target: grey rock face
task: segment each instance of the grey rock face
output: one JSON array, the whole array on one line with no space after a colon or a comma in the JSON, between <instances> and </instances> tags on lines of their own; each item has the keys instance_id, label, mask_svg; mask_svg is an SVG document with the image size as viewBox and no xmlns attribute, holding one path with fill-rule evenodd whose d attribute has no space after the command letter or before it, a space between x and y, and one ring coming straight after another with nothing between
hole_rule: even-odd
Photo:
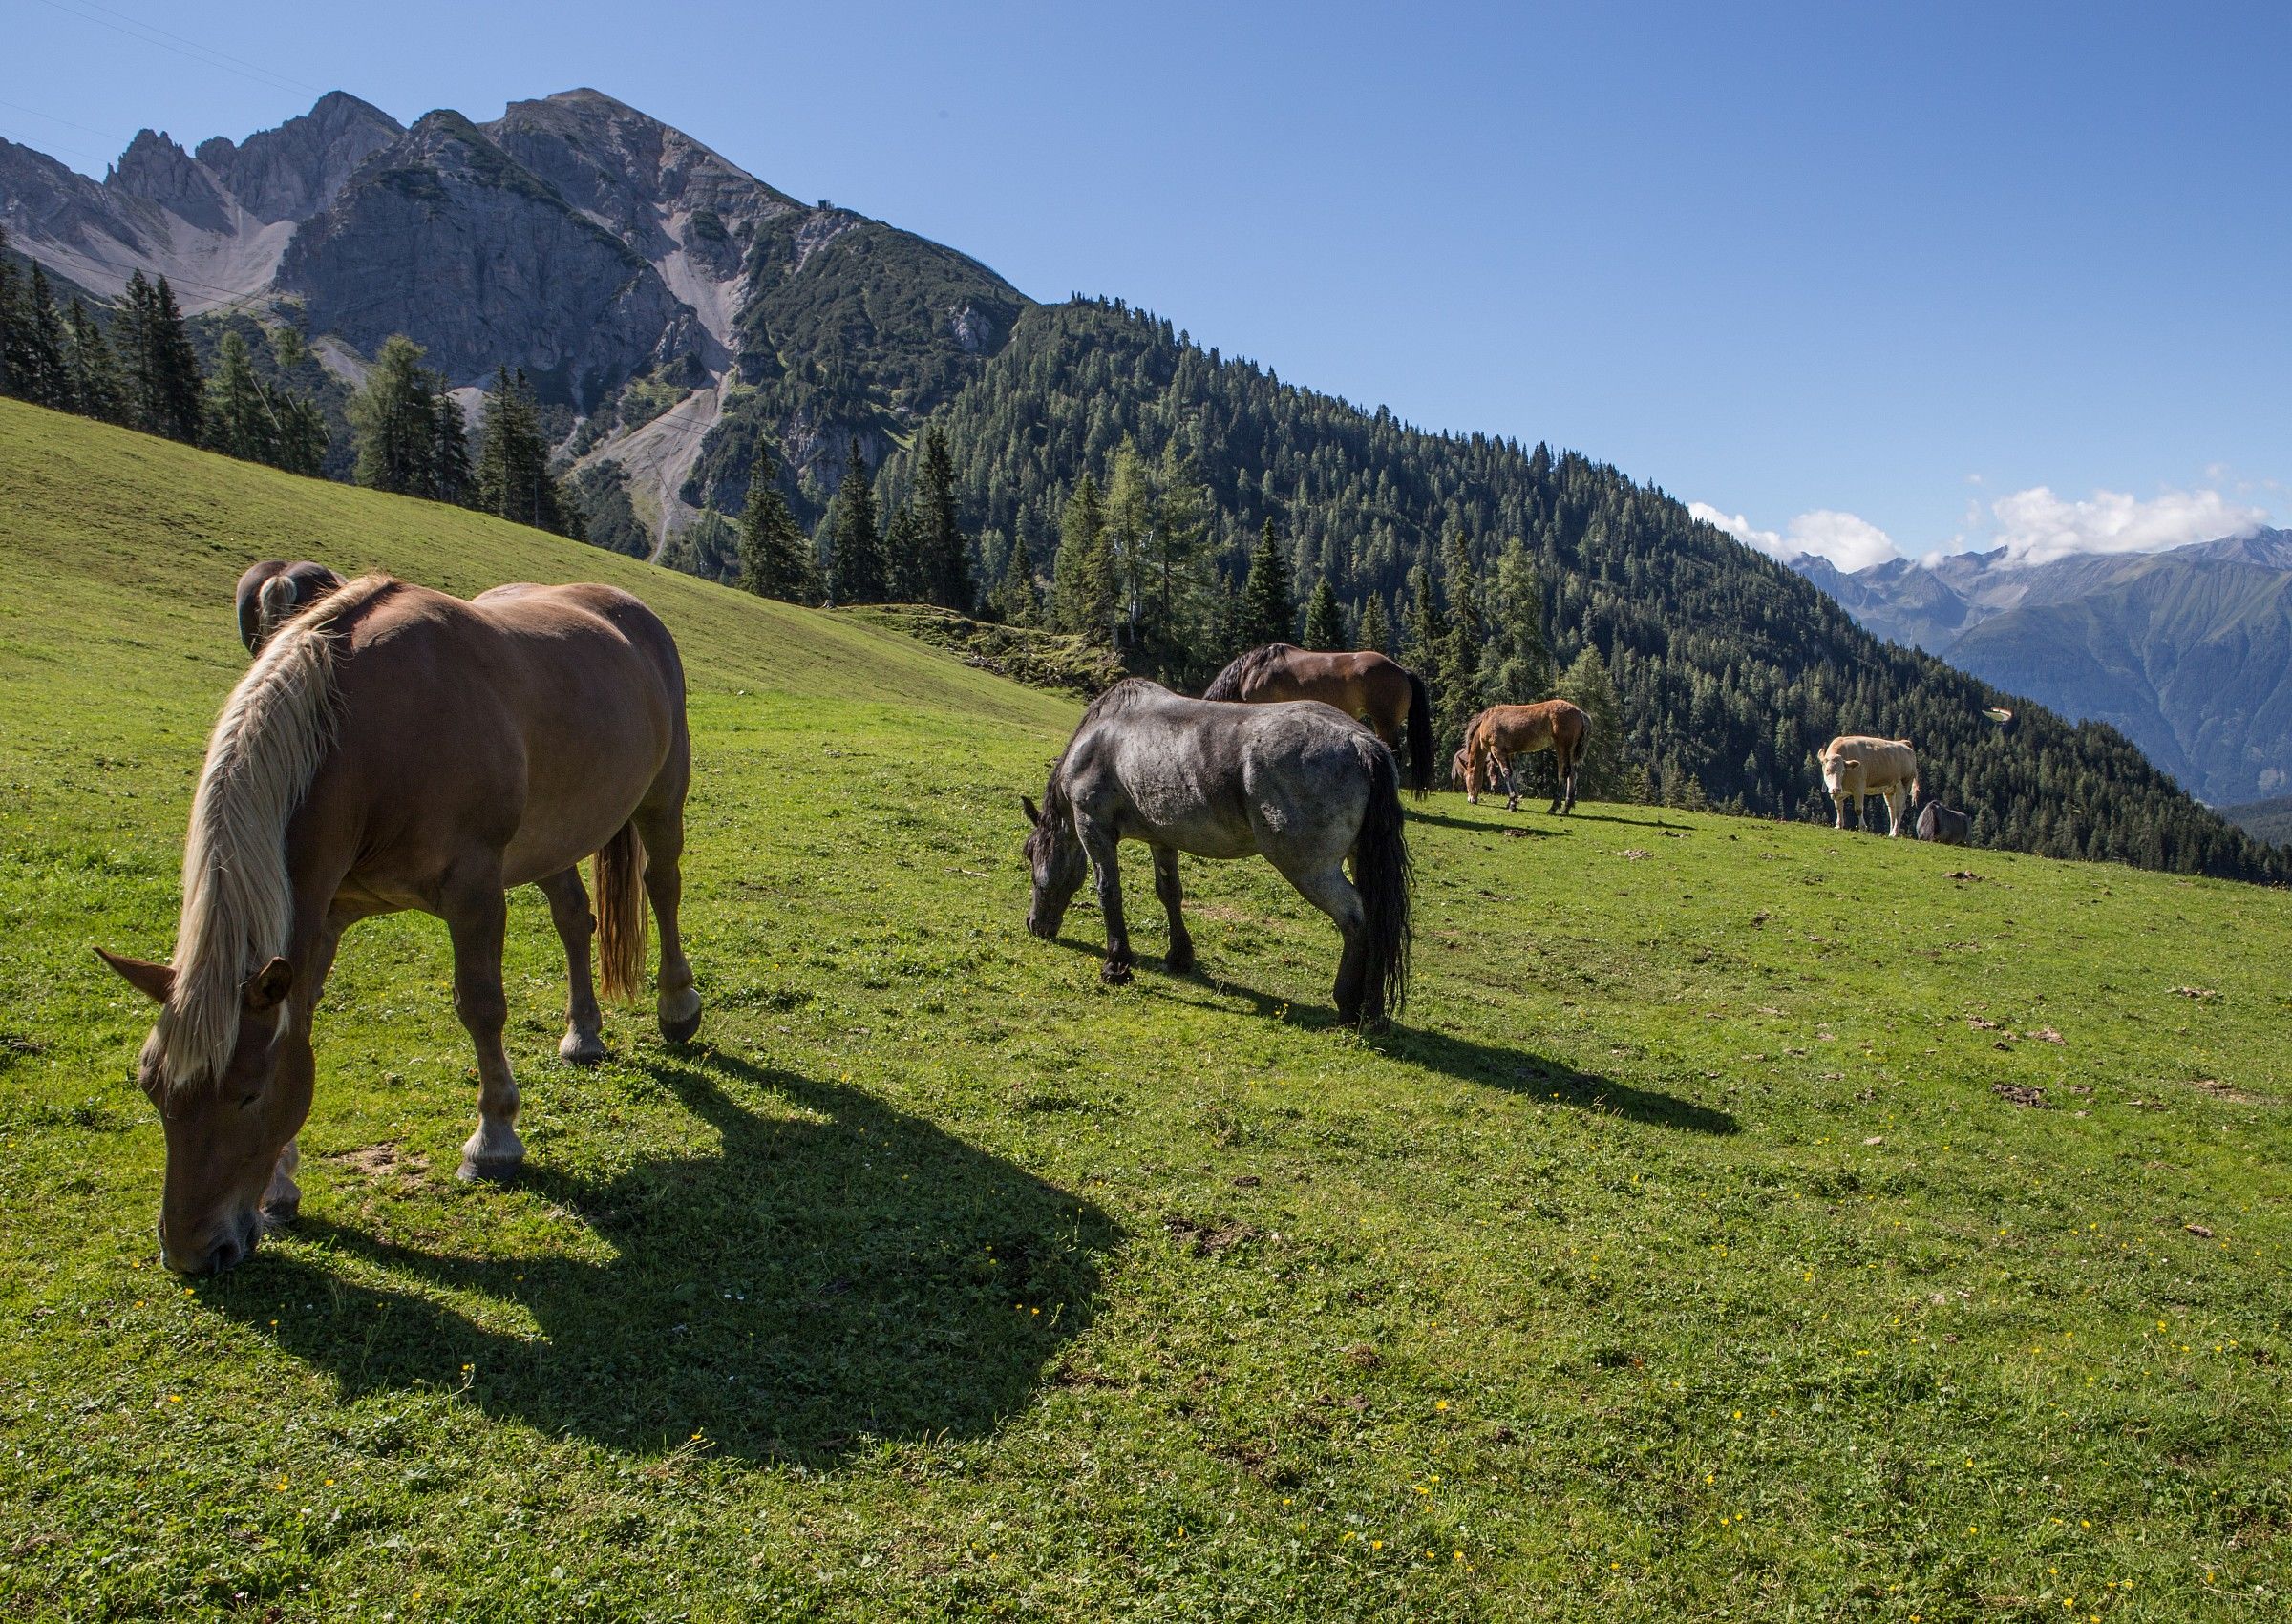
<instances>
[{"instance_id":1,"label":"grey rock face","mask_svg":"<svg viewBox=\"0 0 2292 1624\"><path fill-rule=\"evenodd\" d=\"M511 158L465 118L443 112L429 114L402 137L367 158L330 206L301 228L279 266L278 285L305 298L312 330L336 332L368 350L393 333L406 332L427 346L430 362L457 383L483 384L499 364L524 368L541 396L586 406L646 363L679 327L687 312L638 251L574 209L555 188Z\"/></svg>"},{"instance_id":2,"label":"grey rock face","mask_svg":"<svg viewBox=\"0 0 2292 1624\"><path fill-rule=\"evenodd\" d=\"M201 230L226 232L231 226L229 201L218 180L184 149L166 136L147 129L140 130L106 178L105 188L153 202Z\"/></svg>"},{"instance_id":3,"label":"grey rock face","mask_svg":"<svg viewBox=\"0 0 2292 1624\"><path fill-rule=\"evenodd\" d=\"M258 133L240 145L219 136L200 145L196 156L249 215L262 221L306 221L331 202L361 161L403 133L404 126L380 110L346 93L332 92L322 97L308 114L292 118L274 130Z\"/></svg>"}]
</instances>

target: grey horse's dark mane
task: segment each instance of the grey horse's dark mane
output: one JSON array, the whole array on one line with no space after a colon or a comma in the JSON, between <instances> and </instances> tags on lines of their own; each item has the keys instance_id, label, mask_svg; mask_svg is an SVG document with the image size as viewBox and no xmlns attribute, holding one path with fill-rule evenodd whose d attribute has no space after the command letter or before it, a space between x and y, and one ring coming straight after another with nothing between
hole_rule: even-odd
<instances>
[{"instance_id":1,"label":"grey horse's dark mane","mask_svg":"<svg viewBox=\"0 0 2292 1624\"><path fill-rule=\"evenodd\" d=\"M1260 678L1270 664L1297 651L1295 645L1277 642L1245 652L1228 664L1204 690L1202 698L1214 701L1240 701L1250 685Z\"/></svg>"},{"instance_id":2,"label":"grey horse's dark mane","mask_svg":"<svg viewBox=\"0 0 2292 1624\"><path fill-rule=\"evenodd\" d=\"M1119 713L1153 694L1169 691L1146 678L1126 678L1104 690L1091 702L1069 743L1053 766L1045 788L1041 811L1044 827L1064 827L1072 818L1072 800L1065 784L1065 768L1075 742L1092 721Z\"/></svg>"}]
</instances>

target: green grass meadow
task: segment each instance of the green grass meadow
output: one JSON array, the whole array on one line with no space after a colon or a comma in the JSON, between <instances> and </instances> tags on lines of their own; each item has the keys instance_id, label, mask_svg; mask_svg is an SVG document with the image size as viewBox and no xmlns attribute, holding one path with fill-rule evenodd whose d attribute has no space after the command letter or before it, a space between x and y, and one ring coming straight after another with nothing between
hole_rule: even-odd
<instances>
[{"instance_id":1,"label":"green grass meadow","mask_svg":"<svg viewBox=\"0 0 2292 1624\"><path fill-rule=\"evenodd\" d=\"M1202 970L1172 979L1142 849L1126 868L1141 967L1133 986L1100 988L1098 918L1079 904L1057 944L1027 936L1021 814L1080 708L863 623L761 601L486 518L260 470L0 401L0 1616L1390 1619L2281 1619L2292 1613L2292 899L2281 892L1744 820L1590 804L1566 820L1437 795L1412 807L1417 971L1399 1027L1366 1041L1333 1023L1334 932L1262 863L1184 866ZM185 1283L156 1261L162 1135L131 1073L148 1009L91 954L171 947L182 830L207 726L244 665L227 594L245 562L273 554L392 571L463 593L510 579L616 580L653 603L684 645L696 746L685 920L708 1011L693 1048L665 1047L647 1009L608 1009L603 1067L561 1065L562 963L539 894L512 897L509 1044L525 1093L526 1175L508 1189L456 1182L477 1088L437 922L395 917L349 936L321 1010L301 1223L226 1276Z\"/></svg>"}]
</instances>

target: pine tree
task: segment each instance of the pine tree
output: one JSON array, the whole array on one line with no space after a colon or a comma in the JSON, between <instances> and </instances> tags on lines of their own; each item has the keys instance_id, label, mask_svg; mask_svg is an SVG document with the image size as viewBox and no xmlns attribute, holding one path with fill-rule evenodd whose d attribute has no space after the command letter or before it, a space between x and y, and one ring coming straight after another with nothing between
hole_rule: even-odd
<instances>
[{"instance_id":1,"label":"pine tree","mask_svg":"<svg viewBox=\"0 0 2292 1624\"><path fill-rule=\"evenodd\" d=\"M741 587L756 595L805 604L817 603L820 594L813 550L792 516L779 486L777 464L768 440L759 435L745 501L737 526Z\"/></svg>"},{"instance_id":2,"label":"pine tree","mask_svg":"<svg viewBox=\"0 0 2292 1624\"><path fill-rule=\"evenodd\" d=\"M407 337L394 334L384 341L361 389L349 405L356 444L355 480L359 484L397 494L435 497L446 481L444 464L451 459L450 443L459 443L463 475L459 483L466 485L467 452L457 408L447 424L437 410L436 378L419 364L425 351Z\"/></svg>"},{"instance_id":3,"label":"pine tree","mask_svg":"<svg viewBox=\"0 0 2292 1624\"><path fill-rule=\"evenodd\" d=\"M969 543L961 527L956 490L956 474L944 429L934 424L926 430L918 473L916 500L921 533L918 550L920 597L925 601L968 614L977 597L970 571Z\"/></svg>"},{"instance_id":4,"label":"pine tree","mask_svg":"<svg viewBox=\"0 0 2292 1624\"><path fill-rule=\"evenodd\" d=\"M673 533L662 547L657 561L662 565L704 580L744 584L739 530L711 505L708 505L684 528ZM598 531L592 525L592 545Z\"/></svg>"},{"instance_id":5,"label":"pine tree","mask_svg":"<svg viewBox=\"0 0 2292 1624\"><path fill-rule=\"evenodd\" d=\"M1094 480L1085 473L1069 500L1062 516L1059 545L1054 562L1052 611L1055 629L1103 642L1111 641L1115 608L1114 580L1107 546L1104 504Z\"/></svg>"},{"instance_id":6,"label":"pine tree","mask_svg":"<svg viewBox=\"0 0 2292 1624\"><path fill-rule=\"evenodd\" d=\"M103 332L87 312L81 301L74 296L66 314L67 353L66 362L72 411L111 424L124 421L125 405L117 362Z\"/></svg>"},{"instance_id":7,"label":"pine tree","mask_svg":"<svg viewBox=\"0 0 2292 1624\"><path fill-rule=\"evenodd\" d=\"M923 555L923 530L913 501L902 501L893 508L885 525L882 545L886 581L885 597L890 601L922 603L931 601L928 581L928 563Z\"/></svg>"},{"instance_id":8,"label":"pine tree","mask_svg":"<svg viewBox=\"0 0 2292 1624\"><path fill-rule=\"evenodd\" d=\"M467 422L461 406L445 388L443 377L425 371L422 376L427 390L426 413L430 427L426 471L427 489L419 493L438 501L463 506L477 506L478 489L469 445Z\"/></svg>"},{"instance_id":9,"label":"pine tree","mask_svg":"<svg viewBox=\"0 0 2292 1624\"><path fill-rule=\"evenodd\" d=\"M1305 647L1318 650L1341 650L1346 646L1343 611L1329 579L1325 575L1318 582L1307 606L1304 637Z\"/></svg>"},{"instance_id":10,"label":"pine tree","mask_svg":"<svg viewBox=\"0 0 2292 1624\"><path fill-rule=\"evenodd\" d=\"M1139 647L1155 676L1165 682L1191 688L1214 671L1220 643L1213 629L1213 569L1206 545L1212 505L1189 460L1174 439L1166 444L1154 476L1155 497L1144 557L1141 560Z\"/></svg>"},{"instance_id":11,"label":"pine tree","mask_svg":"<svg viewBox=\"0 0 2292 1624\"><path fill-rule=\"evenodd\" d=\"M1391 651L1391 635L1382 593L1371 591L1362 611L1357 638L1358 646L1362 649L1390 655Z\"/></svg>"},{"instance_id":12,"label":"pine tree","mask_svg":"<svg viewBox=\"0 0 2292 1624\"><path fill-rule=\"evenodd\" d=\"M215 372L207 379L202 422L206 444L212 450L244 460L268 463L276 459L283 434L265 390L256 376L246 346L238 331L226 327L217 347Z\"/></svg>"},{"instance_id":13,"label":"pine tree","mask_svg":"<svg viewBox=\"0 0 2292 1624\"><path fill-rule=\"evenodd\" d=\"M1428 565L1420 559L1408 575L1409 603L1398 660L1421 678L1432 695L1437 696L1442 686L1442 656L1447 638L1447 620L1439 602Z\"/></svg>"},{"instance_id":14,"label":"pine tree","mask_svg":"<svg viewBox=\"0 0 2292 1624\"><path fill-rule=\"evenodd\" d=\"M16 272L12 262L6 257L6 232L0 232L0 395L13 396L18 393L16 378L18 350L22 341L22 316Z\"/></svg>"},{"instance_id":15,"label":"pine tree","mask_svg":"<svg viewBox=\"0 0 2292 1624\"><path fill-rule=\"evenodd\" d=\"M1587 644L1557 684L1558 696L1569 700L1585 711L1588 721L1588 736L1579 780L1580 794L1591 799L1612 799L1624 782L1622 726L1615 686L1608 666L1596 646Z\"/></svg>"},{"instance_id":16,"label":"pine tree","mask_svg":"<svg viewBox=\"0 0 2292 1624\"><path fill-rule=\"evenodd\" d=\"M1244 648L1288 640L1297 635L1286 555L1277 538L1270 517L1263 523L1258 543L1251 555L1249 569L1243 589L1239 632Z\"/></svg>"},{"instance_id":17,"label":"pine tree","mask_svg":"<svg viewBox=\"0 0 2292 1624\"><path fill-rule=\"evenodd\" d=\"M1126 438L1116 451L1105 500L1105 548L1113 583L1114 606L1111 630L1115 645L1134 670L1151 664L1151 654L1142 646L1156 632L1144 624L1144 589L1149 570L1147 552L1154 526L1154 497L1144 466L1134 443Z\"/></svg>"},{"instance_id":18,"label":"pine tree","mask_svg":"<svg viewBox=\"0 0 2292 1624\"><path fill-rule=\"evenodd\" d=\"M306 398L273 394L272 403L281 426L273 464L286 472L316 477L323 474L324 459L330 436L323 411L316 403Z\"/></svg>"},{"instance_id":19,"label":"pine tree","mask_svg":"<svg viewBox=\"0 0 2292 1624\"><path fill-rule=\"evenodd\" d=\"M1040 601L1032 564L1023 539L1014 538L1005 560L1001 577L989 596L987 607L996 620L1007 625L1026 627L1036 624L1040 615Z\"/></svg>"},{"instance_id":20,"label":"pine tree","mask_svg":"<svg viewBox=\"0 0 2292 1624\"><path fill-rule=\"evenodd\" d=\"M857 437L850 439L847 464L836 496L830 564L832 601L838 605L884 602L888 586L882 540L879 531L870 475Z\"/></svg>"},{"instance_id":21,"label":"pine tree","mask_svg":"<svg viewBox=\"0 0 2292 1624\"><path fill-rule=\"evenodd\" d=\"M1491 703L1531 703L1551 695L1553 676L1551 658L1543 631L1543 598L1535 564L1524 544L1517 537L1506 543L1498 560L1492 609L1493 659L1484 684Z\"/></svg>"},{"instance_id":22,"label":"pine tree","mask_svg":"<svg viewBox=\"0 0 2292 1624\"><path fill-rule=\"evenodd\" d=\"M66 364L64 329L43 267L34 262L17 320L21 327L11 369L20 397L36 404L59 410L71 409L71 394Z\"/></svg>"},{"instance_id":23,"label":"pine tree","mask_svg":"<svg viewBox=\"0 0 2292 1624\"><path fill-rule=\"evenodd\" d=\"M1486 632L1479 607L1477 586L1465 536L1454 532L1444 552L1444 573L1448 587L1447 626L1439 644L1439 683L1432 695L1437 753L1444 756L1461 745L1468 721L1483 707L1482 669Z\"/></svg>"},{"instance_id":24,"label":"pine tree","mask_svg":"<svg viewBox=\"0 0 2292 1624\"><path fill-rule=\"evenodd\" d=\"M523 370L498 367L495 388L481 410L479 443L475 483L478 507L504 518L562 535L579 537L578 504L551 474L549 446L540 425L539 411ZM450 399L441 403L441 411L459 413Z\"/></svg>"},{"instance_id":25,"label":"pine tree","mask_svg":"<svg viewBox=\"0 0 2292 1624\"><path fill-rule=\"evenodd\" d=\"M165 276L153 285L138 270L130 277L125 316L130 418L133 427L192 444L199 442L202 411L202 383L197 356Z\"/></svg>"}]
</instances>

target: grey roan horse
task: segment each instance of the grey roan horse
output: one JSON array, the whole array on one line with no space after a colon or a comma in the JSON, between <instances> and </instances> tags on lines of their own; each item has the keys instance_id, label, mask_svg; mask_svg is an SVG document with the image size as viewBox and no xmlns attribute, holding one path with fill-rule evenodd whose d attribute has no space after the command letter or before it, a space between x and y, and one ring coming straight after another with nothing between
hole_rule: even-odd
<instances>
[{"instance_id":1,"label":"grey roan horse","mask_svg":"<svg viewBox=\"0 0 2292 1624\"><path fill-rule=\"evenodd\" d=\"M1091 706L1048 781L1042 809L1021 797L1032 830L1026 846L1034 883L1028 927L1040 938L1054 938L1087 868L1093 872L1109 939L1102 979L1112 985L1130 981L1133 960L1121 897L1115 849L1123 839L1140 840L1154 851L1156 891L1170 919L1169 969L1180 975L1192 970L1196 955L1181 916L1178 854L1226 860L1261 853L1305 897L1338 923L1345 944L1333 995L1339 1017L1350 1024L1380 1025L1402 1007L1411 938L1410 874L1394 756L1368 728L1319 701L1241 706L1185 699L1152 682L1133 678L1111 688Z\"/></svg>"}]
</instances>

